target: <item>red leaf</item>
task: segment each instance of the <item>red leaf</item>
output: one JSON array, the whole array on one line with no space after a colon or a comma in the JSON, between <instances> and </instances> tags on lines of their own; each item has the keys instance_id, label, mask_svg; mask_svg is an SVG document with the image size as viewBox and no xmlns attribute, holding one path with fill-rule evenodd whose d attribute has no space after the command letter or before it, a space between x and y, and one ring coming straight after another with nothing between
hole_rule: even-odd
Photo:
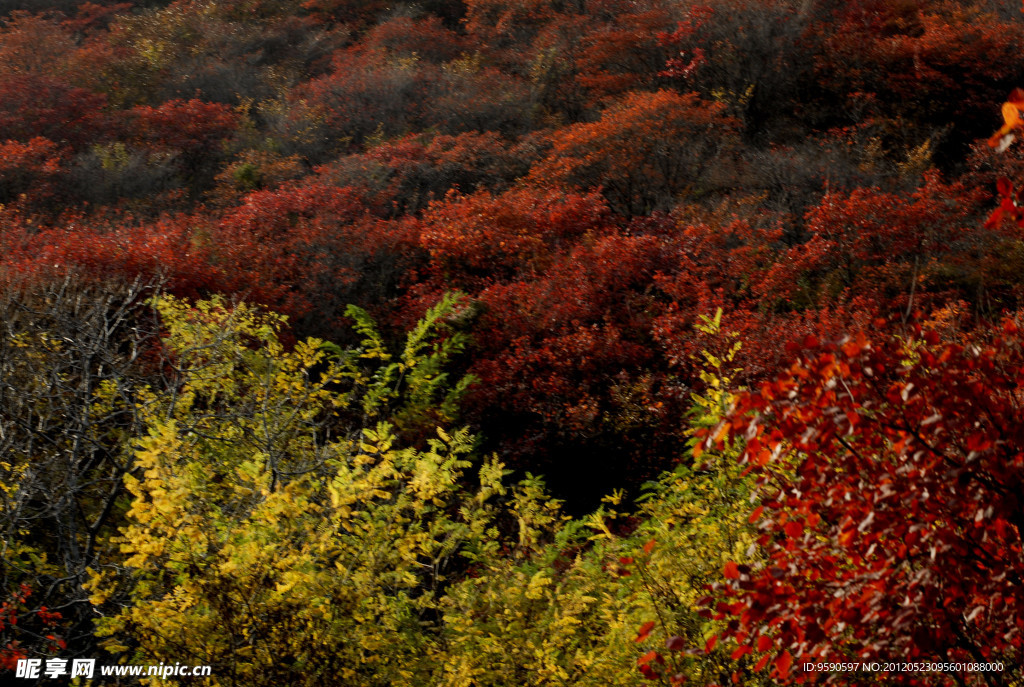
<instances>
[{"instance_id":1,"label":"red leaf","mask_svg":"<svg viewBox=\"0 0 1024 687\"><path fill-rule=\"evenodd\" d=\"M634 641L638 643L646 640L655 626L655 621L649 621L640 627L638 635Z\"/></svg>"},{"instance_id":2,"label":"red leaf","mask_svg":"<svg viewBox=\"0 0 1024 687\"><path fill-rule=\"evenodd\" d=\"M760 517L764 510L764 506L758 506L752 513L747 521L752 524L756 522Z\"/></svg>"},{"instance_id":3,"label":"red leaf","mask_svg":"<svg viewBox=\"0 0 1024 687\"><path fill-rule=\"evenodd\" d=\"M646 679L651 680L655 680L659 679L658 673L649 665L643 665L639 667L640 671Z\"/></svg>"},{"instance_id":4,"label":"red leaf","mask_svg":"<svg viewBox=\"0 0 1024 687\"><path fill-rule=\"evenodd\" d=\"M967 440L967 449L970 451L980 453L989 449L992 445L991 439L982 434L971 434Z\"/></svg>"},{"instance_id":5,"label":"red leaf","mask_svg":"<svg viewBox=\"0 0 1024 687\"><path fill-rule=\"evenodd\" d=\"M730 561L725 564L724 569L724 574L727 579L738 579L740 575L737 564L732 561Z\"/></svg>"},{"instance_id":6,"label":"red leaf","mask_svg":"<svg viewBox=\"0 0 1024 687\"><path fill-rule=\"evenodd\" d=\"M1013 190L1012 185L1008 179L1004 177L1002 177L997 180L996 184L999 195L1004 196L1008 196L1012 194Z\"/></svg>"},{"instance_id":7,"label":"red leaf","mask_svg":"<svg viewBox=\"0 0 1024 687\"><path fill-rule=\"evenodd\" d=\"M637 659L637 666L643 666L649 663L653 660L660 654L655 650L651 650L643 655Z\"/></svg>"},{"instance_id":8,"label":"red leaf","mask_svg":"<svg viewBox=\"0 0 1024 687\"><path fill-rule=\"evenodd\" d=\"M714 648L716 644L718 639L718 635L714 635L707 640L707 641L704 649L705 653L710 653Z\"/></svg>"},{"instance_id":9,"label":"red leaf","mask_svg":"<svg viewBox=\"0 0 1024 687\"><path fill-rule=\"evenodd\" d=\"M652 538L643 546L643 550L645 554L650 554L656 544L656 540Z\"/></svg>"},{"instance_id":10,"label":"red leaf","mask_svg":"<svg viewBox=\"0 0 1024 687\"><path fill-rule=\"evenodd\" d=\"M791 654L786 650L775 662L775 666L779 672L779 677L785 677L787 676L792 665L793 660Z\"/></svg>"},{"instance_id":11,"label":"red leaf","mask_svg":"<svg viewBox=\"0 0 1024 687\"><path fill-rule=\"evenodd\" d=\"M1006 211L1002 207L998 207L989 217L984 224L985 229L990 229L999 225Z\"/></svg>"},{"instance_id":12,"label":"red leaf","mask_svg":"<svg viewBox=\"0 0 1024 687\"><path fill-rule=\"evenodd\" d=\"M677 635L669 638L666 642L666 648L671 651L682 651L686 646L686 640L682 637Z\"/></svg>"}]
</instances>

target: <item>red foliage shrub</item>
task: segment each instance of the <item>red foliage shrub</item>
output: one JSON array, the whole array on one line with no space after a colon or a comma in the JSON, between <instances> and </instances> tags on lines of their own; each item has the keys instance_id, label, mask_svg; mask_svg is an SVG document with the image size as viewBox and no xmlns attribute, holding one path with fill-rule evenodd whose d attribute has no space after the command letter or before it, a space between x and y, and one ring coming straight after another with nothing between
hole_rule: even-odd
<instances>
[{"instance_id":1,"label":"red foliage shrub","mask_svg":"<svg viewBox=\"0 0 1024 687\"><path fill-rule=\"evenodd\" d=\"M137 143L155 149L170 149L180 151L188 155L195 155L204 151L217 150L220 144L235 131L238 124L238 116L227 106L217 103L205 103L199 100L169 100L155 107L147 106L138 106L127 112L126 133Z\"/></svg>"},{"instance_id":2,"label":"red foliage shrub","mask_svg":"<svg viewBox=\"0 0 1024 687\"><path fill-rule=\"evenodd\" d=\"M468 196L449 195L444 202L432 203L421 219L420 243L430 253L432 270L447 286L475 290L482 286L523 274L531 274L542 270L559 252L581 237L601 233L607 218L607 208L599 196L544 192L531 189L517 189L496 196L484 191Z\"/></svg>"},{"instance_id":3,"label":"red foliage shrub","mask_svg":"<svg viewBox=\"0 0 1024 687\"><path fill-rule=\"evenodd\" d=\"M364 303L393 287L403 272L401 260L412 252L416 242L399 233L404 225L384 225L369 218L357 194L347 189L321 186L258 192L248 195L241 206L226 213L219 219L200 214L170 216L152 222L137 222L127 215L102 221L79 215L66 215L54 226L41 226L32 218L8 209L2 217L3 267L9 273L40 279L72 269L99 278L163 275L171 292L192 297L218 292L235 294L295 317L309 317L323 335L339 323L343 308L349 301Z\"/></svg>"},{"instance_id":4,"label":"red foliage shrub","mask_svg":"<svg viewBox=\"0 0 1024 687\"><path fill-rule=\"evenodd\" d=\"M345 306L351 302L370 308L392 297L399 282L408 278L420 260L415 228L408 223L378 221L370 215L358 192L352 189L314 184L303 186L287 186L277 190L256 192L247 196L241 206L225 214L217 228L214 249L217 260L228 266L242 267L247 275L246 281L274 295L270 304L291 315L306 318L298 322L299 329L325 336L335 336L345 329L341 324Z\"/></svg>"},{"instance_id":5,"label":"red foliage shrub","mask_svg":"<svg viewBox=\"0 0 1024 687\"><path fill-rule=\"evenodd\" d=\"M376 21L390 9L389 3L385 0L303 0L302 7L309 12L321 22L330 23L337 22L351 25L358 30Z\"/></svg>"},{"instance_id":6,"label":"red foliage shrub","mask_svg":"<svg viewBox=\"0 0 1024 687\"><path fill-rule=\"evenodd\" d=\"M524 50L544 27L557 13L554 3L549 0L465 0L466 12L464 21L467 33L483 48L506 62L520 63L524 61Z\"/></svg>"},{"instance_id":7,"label":"red foliage shrub","mask_svg":"<svg viewBox=\"0 0 1024 687\"><path fill-rule=\"evenodd\" d=\"M477 131L496 131L510 137L526 133L532 125L533 111L532 89L528 81L490 66L483 66L475 59L463 59L445 65L438 74L436 84L425 104L423 126L434 128L448 134Z\"/></svg>"},{"instance_id":8,"label":"red foliage shrub","mask_svg":"<svg viewBox=\"0 0 1024 687\"><path fill-rule=\"evenodd\" d=\"M724 150L729 147L737 122L725 116L721 105L704 101L694 94L681 95L672 91L663 90L655 93L632 93L604 112L597 122L576 124L554 132L551 137L552 150L531 172L530 179L542 184L563 184L580 188L601 188L615 211L629 215L647 214L653 210L671 208L680 196L698 189L700 185L709 183L708 173L714 169Z\"/></svg>"},{"instance_id":9,"label":"red foliage shrub","mask_svg":"<svg viewBox=\"0 0 1024 687\"><path fill-rule=\"evenodd\" d=\"M73 37L55 18L32 14L26 11L15 11L3 19L0 28L0 69L4 75L47 74L57 76L62 71L61 64L76 47Z\"/></svg>"},{"instance_id":10,"label":"red foliage shrub","mask_svg":"<svg viewBox=\"0 0 1024 687\"><path fill-rule=\"evenodd\" d=\"M717 444L724 435L746 444L741 458L761 477L764 507L754 512L768 559L760 569L739 565L720 588L731 600L720 603L708 613L733 620L721 634L735 639L747 652L764 653L758 668L773 662L778 680L805 681L812 675L789 671L790 661L861 660L1003 662L1007 668L1021 665L1024 612L1015 582L1024 572L1020 494L1024 475L1024 426L1018 421L1024 383L1024 347L1017 325L1008 320L1001 331L977 334L967 345L942 343L934 332L917 333L912 339L881 333L885 323L830 344L808 336L792 366L757 390L741 394L732 413L719 426L708 431L702 446ZM982 672L953 670L969 684L983 684ZM890 674L887 679L931 682L931 676Z\"/></svg>"},{"instance_id":11,"label":"red foliage shrub","mask_svg":"<svg viewBox=\"0 0 1024 687\"><path fill-rule=\"evenodd\" d=\"M133 108L125 113L123 126L126 136L135 144L146 150L177 155L178 164L187 180L194 185L204 185L213 179L216 169L224 152L226 140L235 132L239 122L239 116L225 105L217 103L205 103L196 99L186 101L170 100L154 107L144 105Z\"/></svg>"},{"instance_id":12,"label":"red foliage shrub","mask_svg":"<svg viewBox=\"0 0 1024 687\"><path fill-rule=\"evenodd\" d=\"M482 380L472 395L469 414L484 426L484 432L514 465L543 470L556 489L571 489L583 499L602 489L628 487L659 472L683 444L676 419L685 404L684 387L667 376L662 351L651 339L651 320L663 307L649 285L658 271L671 269L674 255L671 245L654 236L630 236L607 229L555 254L542 272L522 275L524 280L492 285L479 293L477 302L481 313L475 336L480 352L470 370ZM588 478L580 483L579 471L587 471Z\"/></svg>"},{"instance_id":13,"label":"red foliage shrub","mask_svg":"<svg viewBox=\"0 0 1024 687\"><path fill-rule=\"evenodd\" d=\"M10 141L0 144L0 203L9 203L23 194L31 193L34 199L45 197L49 193L52 179L60 171L60 154L53 142L44 138L34 138L25 143Z\"/></svg>"},{"instance_id":14,"label":"red foliage shrub","mask_svg":"<svg viewBox=\"0 0 1024 687\"><path fill-rule=\"evenodd\" d=\"M0 75L0 140L11 139L24 142L40 137L49 139L61 147L76 149L109 139L111 133L106 124L107 119L103 110L106 100L104 95L78 88L46 76L33 74Z\"/></svg>"},{"instance_id":15,"label":"red foliage shrub","mask_svg":"<svg viewBox=\"0 0 1024 687\"><path fill-rule=\"evenodd\" d=\"M360 46L371 51L382 51L397 56L414 57L435 63L447 62L457 57L467 49L467 43L462 36L443 25L440 18L432 15L417 19L401 16L395 17L370 29L361 39Z\"/></svg>"},{"instance_id":16,"label":"red foliage shrub","mask_svg":"<svg viewBox=\"0 0 1024 687\"><path fill-rule=\"evenodd\" d=\"M317 176L325 182L359 188L365 195L367 202L384 216L395 216L420 213L432 201L441 199L452 189L469 194L478 189L502 192L517 178L525 174L535 156L527 146L513 145L494 132L468 132L454 136L441 135L427 140L424 136L412 135L375 146L364 153L348 156L316 168Z\"/></svg>"},{"instance_id":17,"label":"red foliage shrub","mask_svg":"<svg viewBox=\"0 0 1024 687\"><path fill-rule=\"evenodd\" d=\"M58 635L58 626L63 617L60 612L52 611L45 606L32 607L28 602L33 590L28 584L22 583L17 590L5 593L3 601L0 605L0 670L12 671L16 669L18 660L41 651L49 653L59 651L66 648L65 640Z\"/></svg>"},{"instance_id":18,"label":"red foliage shrub","mask_svg":"<svg viewBox=\"0 0 1024 687\"><path fill-rule=\"evenodd\" d=\"M439 66L411 56L371 49L361 44L335 54L331 73L299 85L291 93L292 103L301 103L300 116L292 125L318 141L316 146L308 146L311 162L323 161L338 152L349 150L366 142L368 138L379 139L405 135L412 131L432 129L448 134L492 130L508 135L525 133L531 117L529 86L524 80L483 64L476 58L462 58Z\"/></svg>"},{"instance_id":19,"label":"red foliage shrub","mask_svg":"<svg viewBox=\"0 0 1024 687\"><path fill-rule=\"evenodd\" d=\"M104 87L103 71L113 58L113 51L100 35L92 35L93 26L104 23L111 13L124 10L128 5L115 5L104 7L84 2L78 9L76 18L62 20L60 14L31 14L25 11L14 11L4 18L0 27L0 73L6 77L31 75L48 77L68 85L95 91Z\"/></svg>"},{"instance_id":20,"label":"red foliage shrub","mask_svg":"<svg viewBox=\"0 0 1024 687\"><path fill-rule=\"evenodd\" d=\"M674 23L672 16L665 6L639 10L632 7L624 7L607 23L587 34L579 59L579 72L575 79L598 99L610 96L620 96L631 90L639 90L656 86L669 57L658 35L668 31Z\"/></svg>"},{"instance_id":21,"label":"red foliage shrub","mask_svg":"<svg viewBox=\"0 0 1024 687\"><path fill-rule=\"evenodd\" d=\"M866 92L878 96L870 101L868 114L896 121L909 145L916 145L943 126L953 126L957 144L990 133L998 114L998 107L1024 68L1024 61L1016 48L1020 27L1019 20L1008 21L969 6L945 2L901 3L872 1L845 4L838 19L817 27L827 37L816 61L819 82L827 88L829 99L847 103L846 110L851 111L850 98Z\"/></svg>"},{"instance_id":22,"label":"red foliage shrub","mask_svg":"<svg viewBox=\"0 0 1024 687\"><path fill-rule=\"evenodd\" d=\"M242 152L215 177L216 186L209 192L208 197L215 203L221 206L229 206L239 204L244 195L253 191L274 189L285 183L305 177L308 171L297 155L285 156L272 152L248 149Z\"/></svg>"},{"instance_id":23,"label":"red foliage shrub","mask_svg":"<svg viewBox=\"0 0 1024 687\"><path fill-rule=\"evenodd\" d=\"M235 291L244 287L239 272L211 263L209 247L202 241L211 227L206 218L182 216L139 225L126 216L120 222L100 221L91 222L81 215L67 215L60 219L60 226L46 226L33 217L9 212L4 214L3 241L3 267L10 277L17 275L24 279L48 279L72 271L100 280L112 277L134 278L161 275L168 278L170 291L193 297L218 291Z\"/></svg>"},{"instance_id":24,"label":"red foliage shrub","mask_svg":"<svg viewBox=\"0 0 1024 687\"><path fill-rule=\"evenodd\" d=\"M922 187L909 194L886 193L870 189L859 189L847 194L828 194L817 207L811 209L806 219L810 240L793 248L774 270L764 294L775 288L778 295L798 303L819 304L856 297L871 299L893 311L907 308L912 294L917 307L928 309L931 304L950 297L954 289L969 291L982 249L997 244L1002 237L979 226L980 204L986 194L955 184L945 184L932 172Z\"/></svg>"},{"instance_id":25,"label":"red foliage shrub","mask_svg":"<svg viewBox=\"0 0 1024 687\"><path fill-rule=\"evenodd\" d=\"M370 135L389 136L404 134L418 122L434 70L426 70L413 59L391 56L383 51L370 51L353 48L335 54L330 73L299 85L291 94L292 101L303 105L295 114L301 114L305 121L295 123L317 139L310 156L312 161L323 161L335 154L360 144Z\"/></svg>"},{"instance_id":26,"label":"red foliage shrub","mask_svg":"<svg viewBox=\"0 0 1024 687\"><path fill-rule=\"evenodd\" d=\"M686 7L674 31L658 35L667 57L661 77L672 80L682 90L692 90L726 105L726 113L740 120L748 140L756 140L763 132L778 128L788 137L793 136L793 123L798 121L805 126L818 126L816 109L806 106L810 94L818 91L813 72L813 62L822 42L809 28L816 12L829 11L826 3L798 3L787 0L716 0Z\"/></svg>"}]
</instances>

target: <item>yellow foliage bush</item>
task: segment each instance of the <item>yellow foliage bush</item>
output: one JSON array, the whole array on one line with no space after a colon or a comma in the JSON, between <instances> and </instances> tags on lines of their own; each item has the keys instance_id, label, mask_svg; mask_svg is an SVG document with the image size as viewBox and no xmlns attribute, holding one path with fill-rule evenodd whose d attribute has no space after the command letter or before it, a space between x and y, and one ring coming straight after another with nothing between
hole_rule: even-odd
<instances>
[{"instance_id":1,"label":"yellow foliage bush","mask_svg":"<svg viewBox=\"0 0 1024 687\"><path fill-rule=\"evenodd\" d=\"M588 518L569 520L532 475L510 487L502 482L507 473L497 459L473 460L473 438L467 430L439 430L422 445L411 445L395 430L394 419L452 416L463 382L448 385L442 366L463 345L457 333L441 331L455 300L447 299L428 314L398 355L391 354L365 314L352 310L365 341L356 351L344 351L312 339L286 349L276 337L282 320L254 308L213 301L194 305L165 297L157 302L177 383L166 390L143 392L139 405L149 434L135 442L135 468L125 481L132 498L119 542L124 564L95 571L90 586L97 608L110 608L115 598L128 598L98 623L108 649L133 662L179 662L213 666L207 685L430 685L458 687L521 685L636 685L638 659L673 638L692 650L666 654L671 672L702 680L723 681L736 669L720 648L706 655L702 649L718 628L699 612L705 586L719 578L724 564L756 553L747 519L752 487L728 456L711 457L698 466L683 465L650 486L634 513L619 513L621 494ZM705 355L707 391L695 398L695 424L713 422L729 401L727 369L737 346L719 356ZM703 326L717 336L719 321L708 318ZM429 405L446 411L424 414Z\"/></svg>"}]
</instances>

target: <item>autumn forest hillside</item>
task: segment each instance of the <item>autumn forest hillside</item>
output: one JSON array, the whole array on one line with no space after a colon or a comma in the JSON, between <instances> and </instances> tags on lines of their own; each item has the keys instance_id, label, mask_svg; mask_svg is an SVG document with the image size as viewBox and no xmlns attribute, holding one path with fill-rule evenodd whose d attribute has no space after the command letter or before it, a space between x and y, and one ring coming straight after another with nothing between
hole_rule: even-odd
<instances>
[{"instance_id":1,"label":"autumn forest hillside","mask_svg":"<svg viewBox=\"0 0 1024 687\"><path fill-rule=\"evenodd\" d=\"M95 658L101 663L211 665L207 685L490 685L783 684L1021 685L1024 680L1024 321L1024 142L999 153L988 145L1009 92L1024 85L1024 7L1008 0L422 0L0 1L0 671L15 670L19 660Z\"/></svg>"}]
</instances>

